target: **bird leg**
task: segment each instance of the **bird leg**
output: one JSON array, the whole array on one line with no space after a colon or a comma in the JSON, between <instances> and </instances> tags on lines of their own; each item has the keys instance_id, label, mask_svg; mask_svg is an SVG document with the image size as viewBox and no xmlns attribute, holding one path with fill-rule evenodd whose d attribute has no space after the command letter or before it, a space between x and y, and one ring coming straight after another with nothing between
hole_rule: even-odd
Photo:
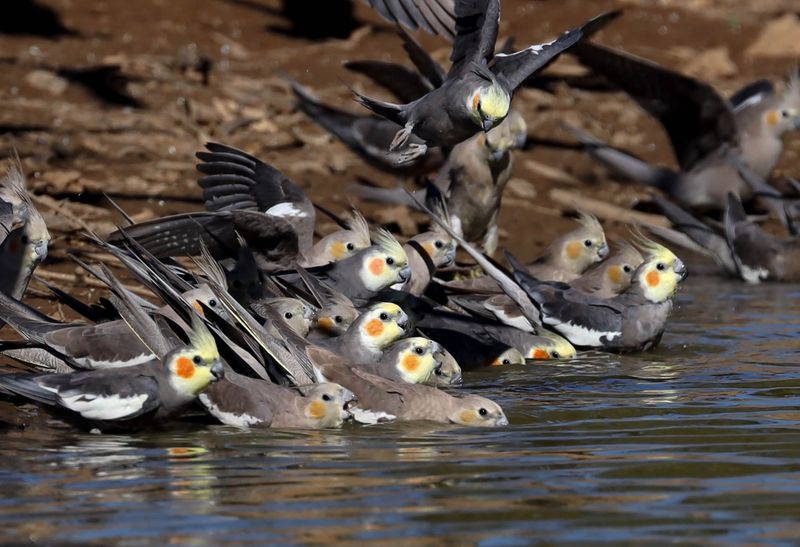
<instances>
[{"instance_id":1,"label":"bird leg","mask_svg":"<svg viewBox=\"0 0 800 547\"><path fill-rule=\"evenodd\" d=\"M396 165L403 165L412 162L426 153L427 149L427 145L423 143L413 143L408 145L404 151L400 153L396 161Z\"/></svg>"},{"instance_id":2,"label":"bird leg","mask_svg":"<svg viewBox=\"0 0 800 547\"><path fill-rule=\"evenodd\" d=\"M412 133L413 129L413 124L408 123L402 129L397 132L392 141L389 147L389 151L392 152L396 150L406 144Z\"/></svg>"}]
</instances>

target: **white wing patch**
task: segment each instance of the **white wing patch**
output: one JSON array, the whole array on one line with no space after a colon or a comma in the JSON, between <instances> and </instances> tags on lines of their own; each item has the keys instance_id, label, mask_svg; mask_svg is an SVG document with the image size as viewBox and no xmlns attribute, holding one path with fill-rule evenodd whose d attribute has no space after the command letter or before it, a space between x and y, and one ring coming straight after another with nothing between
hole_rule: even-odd
<instances>
[{"instance_id":1,"label":"white wing patch","mask_svg":"<svg viewBox=\"0 0 800 547\"><path fill-rule=\"evenodd\" d=\"M535 44L517 52L506 54L501 53L495 54L495 57L509 57L517 55L524 53L533 53L535 56L542 52L545 48L554 44L557 39L552 40L552 41L540 44Z\"/></svg>"},{"instance_id":2,"label":"white wing patch","mask_svg":"<svg viewBox=\"0 0 800 547\"><path fill-rule=\"evenodd\" d=\"M128 360L118 360L114 361L98 360L87 357L73 359L77 364L87 369L103 369L122 368L144 364L154 359L156 355L145 353Z\"/></svg>"},{"instance_id":3,"label":"white wing patch","mask_svg":"<svg viewBox=\"0 0 800 547\"><path fill-rule=\"evenodd\" d=\"M113 420L125 418L141 410L148 398L149 394L141 394L128 397L122 397L118 395L103 396L94 394L81 393L76 395L66 397L60 396L61 404L66 408L78 413L86 419L101 420Z\"/></svg>"},{"instance_id":4,"label":"white wing patch","mask_svg":"<svg viewBox=\"0 0 800 547\"><path fill-rule=\"evenodd\" d=\"M571 343L576 346L597 347L601 347L621 336L621 332L596 331L570 322L562 322L556 319L551 319L545 318L545 323L551 325ZM600 339L605 337L605 342Z\"/></svg>"},{"instance_id":5,"label":"white wing patch","mask_svg":"<svg viewBox=\"0 0 800 547\"><path fill-rule=\"evenodd\" d=\"M374 425L379 423L383 423L396 420L396 416L380 411L373 411L356 407L349 410L354 420L360 423L370 425Z\"/></svg>"},{"instance_id":6,"label":"white wing patch","mask_svg":"<svg viewBox=\"0 0 800 547\"><path fill-rule=\"evenodd\" d=\"M282 202L271 207L265 211L265 214L272 216L284 218L284 217L303 218L307 216L306 212L296 207L290 202Z\"/></svg>"},{"instance_id":7,"label":"white wing patch","mask_svg":"<svg viewBox=\"0 0 800 547\"><path fill-rule=\"evenodd\" d=\"M741 277L746 283L757 284L768 279L769 275L769 271L764 268L752 267L745 265L740 262L739 264Z\"/></svg>"},{"instance_id":8,"label":"white wing patch","mask_svg":"<svg viewBox=\"0 0 800 547\"><path fill-rule=\"evenodd\" d=\"M199 397L200 402L204 405L210 414L226 425L247 429L256 424L264 422L262 419L246 414L236 414L229 412L223 411L211 401L207 394L203 393Z\"/></svg>"}]
</instances>

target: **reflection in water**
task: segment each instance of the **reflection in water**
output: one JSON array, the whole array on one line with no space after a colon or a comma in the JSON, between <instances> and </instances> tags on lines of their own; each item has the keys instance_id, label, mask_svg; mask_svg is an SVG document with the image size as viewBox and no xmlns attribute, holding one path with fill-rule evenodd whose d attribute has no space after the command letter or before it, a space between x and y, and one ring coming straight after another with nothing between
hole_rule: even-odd
<instances>
[{"instance_id":1,"label":"reflection in water","mask_svg":"<svg viewBox=\"0 0 800 547\"><path fill-rule=\"evenodd\" d=\"M290 542L370 541L430 543L445 533L462 542L521 543L535 539L562 542L606 541L791 542L800 532L795 520L800 510L800 378L797 354L798 287L725 285L716 280L693 279L679 298L675 318L659 350L638 357L588 353L570 362L475 372L466 378L470 387L498 400L506 408L513 427L491 431L422 424L387 425L320 432L245 432L221 426L179 425L169 430L130 436L97 436L43 425L3 433L0 456L0 541L157 543Z\"/></svg>"}]
</instances>

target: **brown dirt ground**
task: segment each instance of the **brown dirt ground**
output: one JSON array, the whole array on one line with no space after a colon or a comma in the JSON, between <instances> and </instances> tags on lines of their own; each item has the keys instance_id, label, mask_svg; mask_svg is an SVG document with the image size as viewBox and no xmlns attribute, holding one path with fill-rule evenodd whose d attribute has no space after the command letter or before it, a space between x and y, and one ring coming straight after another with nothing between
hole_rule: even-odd
<instances>
[{"instance_id":1,"label":"brown dirt ground","mask_svg":"<svg viewBox=\"0 0 800 547\"><path fill-rule=\"evenodd\" d=\"M350 59L406 60L392 29L357 0L350 25L328 25L348 2L287 0L289 6L322 25L310 30L340 30L344 38L307 38L284 31L293 27L281 11L282 0L141 0L134 2L79 0L39 0L59 14L68 34L49 38L30 34L0 34L0 154L6 155L14 146L19 152L34 192L57 198L68 215L54 213L43 203L54 237L45 270L71 274L76 268L63 260L67 251L80 246L77 218L103 233L120 219L107 209L100 192L114 195L136 219L201 208L192 155L211 139L246 149L278 167L303 186L318 203L341 212L349 202L347 187L358 175L387 186L395 184L392 178L371 169L294 109L283 75L292 76L328 101L357 110L346 85L381 94L340 65ZM716 0L607 1L603 0L503 0L501 37L514 36L520 45L544 40L607 9L625 6L626 16L598 36L598 40L702 77L727 94L758 76L780 80L797 60L790 52L800 38L787 31L774 39L787 43L777 54L747 51L765 29L777 20L792 30L800 9L797 0L744 1ZM538 147L516 155L516 172L501 215L501 245L524 257L532 257L556 234L571 226L563 207L551 199L550 191L557 187L628 207L648 195L640 188L611 181L605 172L574 151ZM530 89L521 91L514 102L527 119L532 137L569 140L558 126L564 121L584 128L651 161L672 164L671 152L661 128L622 95L573 90L557 84L552 94ZM84 67L101 63L118 64L131 81L126 88L142 107L119 107L100 101L80 86L53 75L53 69ZM790 139L779 172L797 175L800 138ZM424 44L443 62L450 52L443 40L420 34ZM581 69L566 56L549 70L555 74L576 74ZM208 85L204 85L196 60L205 58L213 62ZM62 283L84 297L89 290L80 280ZM611 235L624 233L624 225L610 219L606 224ZM318 15L322 5L332 5L333 14ZM365 205L366 213L374 214L377 207ZM322 233L333 225L322 223Z\"/></svg>"}]
</instances>

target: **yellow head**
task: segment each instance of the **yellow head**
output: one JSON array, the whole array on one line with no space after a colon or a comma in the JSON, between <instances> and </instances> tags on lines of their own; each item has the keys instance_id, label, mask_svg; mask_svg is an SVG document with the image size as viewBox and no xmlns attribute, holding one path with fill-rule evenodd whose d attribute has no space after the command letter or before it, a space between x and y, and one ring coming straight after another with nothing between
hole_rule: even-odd
<instances>
[{"instance_id":1,"label":"yellow head","mask_svg":"<svg viewBox=\"0 0 800 547\"><path fill-rule=\"evenodd\" d=\"M405 329L408 323L408 316L400 307L392 303L379 303L372 306L357 319L352 328L358 328L361 343L367 348L375 350L381 350L405 335Z\"/></svg>"},{"instance_id":2,"label":"yellow head","mask_svg":"<svg viewBox=\"0 0 800 547\"><path fill-rule=\"evenodd\" d=\"M486 132L490 130L507 116L509 111L511 98L504 88L496 82L493 82L488 85L475 89L468 97L466 106L473 121Z\"/></svg>"},{"instance_id":3,"label":"yellow head","mask_svg":"<svg viewBox=\"0 0 800 547\"><path fill-rule=\"evenodd\" d=\"M185 347L174 351L164 358L170 373L170 384L182 396L194 397L207 388L209 384L223 377L223 368L214 338L208 329L197 317L192 317L192 330L189 335L189 345Z\"/></svg>"},{"instance_id":4,"label":"yellow head","mask_svg":"<svg viewBox=\"0 0 800 547\"><path fill-rule=\"evenodd\" d=\"M634 275L635 282L640 288L646 299L654 303L664 302L673 296L677 290L679 284L687 275L686 267L680 259L665 247L640 235L637 239L637 244L645 257L645 261L636 271Z\"/></svg>"},{"instance_id":5,"label":"yellow head","mask_svg":"<svg viewBox=\"0 0 800 547\"><path fill-rule=\"evenodd\" d=\"M531 360L570 359L575 357L577 353L571 343L559 335L542 331L541 334L535 336L535 340L527 349L525 357Z\"/></svg>"},{"instance_id":6,"label":"yellow head","mask_svg":"<svg viewBox=\"0 0 800 547\"><path fill-rule=\"evenodd\" d=\"M374 245L364 253L359 275L363 284L367 289L377 292L389 287L394 284L404 282L410 277L410 270L408 266L408 259L403 246L387 231L382 229L373 237Z\"/></svg>"},{"instance_id":7,"label":"yellow head","mask_svg":"<svg viewBox=\"0 0 800 547\"><path fill-rule=\"evenodd\" d=\"M305 403L304 409L305 417L312 423L314 428L339 428L350 415L347 409L354 397L350 391L335 383L319 383L304 389Z\"/></svg>"},{"instance_id":8,"label":"yellow head","mask_svg":"<svg viewBox=\"0 0 800 547\"><path fill-rule=\"evenodd\" d=\"M440 347L437 343L422 337L411 337L394 343L390 350L395 368L403 380L408 383L432 383L434 371L440 365L435 356Z\"/></svg>"},{"instance_id":9,"label":"yellow head","mask_svg":"<svg viewBox=\"0 0 800 547\"><path fill-rule=\"evenodd\" d=\"M467 395L467 396L456 398L449 413L448 418L452 423L468 426L495 427L508 425L508 421L501 407L496 403L486 398L474 395Z\"/></svg>"},{"instance_id":10,"label":"yellow head","mask_svg":"<svg viewBox=\"0 0 800 547\"><path fill-rule=\"evenodd\" d=\"M519 364L525 364L525 357L516 348L510 347L497 356L490 364L490 366L503 366Z\"/></svg>"},{"instance_id":11,"label":"yellow head","mask_svg":"<svg viewBox=\"0 0 800 547\"><path fill-rule=\"evenodd\" d=\"M603 229L596 217L592 215L580 212L577 220L582 226L559 239L561 255L564 264L574 273L580 274L593 264L602 260L608 255L609 250Z\"/></svg>"}]
</instances>

